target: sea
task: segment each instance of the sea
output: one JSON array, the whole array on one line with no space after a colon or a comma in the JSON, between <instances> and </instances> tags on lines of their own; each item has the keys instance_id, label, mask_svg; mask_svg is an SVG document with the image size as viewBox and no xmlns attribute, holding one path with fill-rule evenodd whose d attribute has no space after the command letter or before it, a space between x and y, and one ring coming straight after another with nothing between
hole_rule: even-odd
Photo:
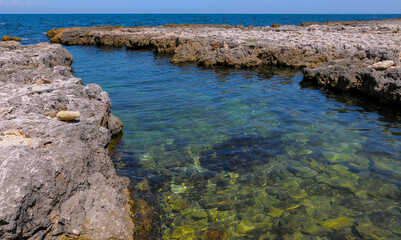
<instances>
[{"instance_id":1,"label":"sea","mask_svg":"<svg viewBox=\"0 0 401 240\"><path fill-rule=\"evenodd\" d=\"M316 86L302 82L302 72L298 69L261 68L253 69L239 69L224 67L205 67L194 64L172 64L170 55L157 54L150 50L133 51L122 48L94 46L67 46L67 50L74 55L73 71L85 84L96 83L109 93L112 103L112 112L124 122L124 134L112 154L118 174L129 178L136 224L135 239L397 239L401 239L401 113L396 109L359 96L321 90ZM24 45L49 41L45 34L53 28L102 25L135 26L158 26L171 23L218 24L265 26L275 23L299 25L303 22L370 20L400 18L401 14L389 15L296 15L280 14L99 14L25 15L3 14L0 18L0 34L20 37Z\"/></svg>"}]
</instances>

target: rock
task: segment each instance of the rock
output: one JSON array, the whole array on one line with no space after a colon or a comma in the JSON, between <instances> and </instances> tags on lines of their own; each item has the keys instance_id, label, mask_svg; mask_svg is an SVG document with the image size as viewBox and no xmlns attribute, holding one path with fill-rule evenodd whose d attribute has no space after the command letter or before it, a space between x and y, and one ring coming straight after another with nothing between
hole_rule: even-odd
<instances>
[{"instance_id":1,"label":"rock","mask_svg":"<svg viewBox=\"0 0 401 240\"><path fill-rule=\"evenodd\" d=\"M189 24L179 25L170 24L160 27L136 27L126 28L118 26L101 26L52 29L47 34L51 42L69 45L101 45L123 47L130 49L155 49L157 53L171 54L173 63L193 62L208 66L220 65L241 68L264 66L276 66L280 67L305 68L303 83L311 82L323 88L362 93L367 96L376 99L385 104L397 104L401 102L401 84L399 74L400 70L394 67L399 65L401 49L398 36L392 32L398 32L401 26L401 19L391 19L376 21L333 22L323 23L303 23L299 26L280 26L274 23L272 27L263 28L221 25L193 25Z\"/></svg>"},{"instance_id":2,"label":"rock","mask_svg":"<svg viewBox=\"0 0 401 240\"><path fill-rule=\"evenodd\" d=\"M189 204L188 200L184 198L180 195L178 194L174 194L168 198L168 201L170 205L173 210L178 212L187 208L188 208Z\"/></svg>"},{"instance_id":3,"label":"rock","mask_svg":"<svg viewBox=\"0 0 401 240\"><path fill-rule=\"evenodd\" d=\"M1 41L0 43L0 47L7 48L13 50L14 50L21 47L22 46L19 42L13 41Z\"/></svg>"},{"instance_id":4,"label":"rock","mask_svg":"<svg viewBox=\"0 0 401 240\"><path fill-rule=\"evenodd\" d=\"M283 26L281 24L273 23L272 26L273 28L277 28Z\"/></svg>"},{"instance_id":5,"label":"rock","mask_svg":"<svg viewBox=\"0 0 401 240\"><path fill-rule=\"evenodd\" d=\"M395 65L394 61L390 60L385 61L379 62L378 62L372 65L373 68L377 70L386 70L390 68Z\"/></svg>"},{"instance_id":6,"label":"rock","mask_svg":"<svg viewBox=\"0 0 401 240\"><path fill-rule=\"evenodd\" d=\"M270 206L269 208L270 210L268 214L270 216L276 218L280 217L284 212L284 210Z\"/></svg>"},{"instance_id":7,"label":"rock","mask_svg":"<svg viewBox=\"0 0 401 240\"><path fill-rule=\"evenodd\" d=\"M81 80L74 77L70 68L73 58L64 48L57 44L40 43L35 45L24 46L14 42L0 42L0 165L0 190L0 240L20 239L132 239L135 226L133 222L127 180L117 176L106 147L111 141L111 130L107 129L107 122L110 117L111 104L107 94L101 90L97 98L91 98L86 94ZM80 113L80 121L66 122L46 117L67 109L74 109Z\"/></svg>"},{"instance_id":8,"label":"rock","mask_svg":"<svg viewBox=\"0 0 401 240\"><path fill-rule=\"evenodd\" d=\"M372 239L377 240L384 239L388 239L391 234L387 231L371 224L364 223L360 223L356 228L356 229L360 235L366 239Z\"/></svg>"},{"instance_id":9,"label":"rock","mask_svg":"<svg viewBox=\"0 0 401 240\"><path fill-rule=\"evenodd\" d=\"M401 68L392 68L382 71L378 71L372 67L369 68L370 64L359 60L344 60L342 61L338 61L331 64L326 64L320 67L314 68L304 69L304 77L303 82L312 82L324 88L350 92L357 92L361 94L377 100L382 103L396 105L401 103Z\"/></svg>"},{"instance_id":10,"label":"rock","mask_svg":"<svg viewBox=\"0 0 401 240\"><path fill-rule=\"evenodd\" d=\"M59 120L64 121L69 121L74 120L80 117L80 113L76 111L62 111L58 112L56 116Z\"/></svg>"},{"instance_id":11,"label":"rock","mask_svg":"<svg viewBox=\"0 0 401 240\"><path fill-rule=\"evenodd\" d=\"M304 82L311 82L324 88L355 92L361 92L370 97L376 98L383 103L397 103L401 101L400 78L384 73L399 65L401 49L398 36L392 33L398 31L401 26L401 19L389 19L391 20L370 21L313 23L303 23L299 26L282 26L275 24L271 27L260 28L250 27L237 27L225 25L193 25L189 24L179 25L172 24L161 27L136 27L126 28L118 26L101 26L52 29L47 34L51 42L69 45L101 45L123 47L130 49L154 49L161 54L173 54L172 63L193 62L209 66L218 65L247 68L251 67L268 66L307 68L304 72ZM379 69L383 73L376 73Z\"/></svg>"},{"instance_id":12,"label":"rock","mask_svg":"<svg viewBox=\"0 0 401 240\"><path fill-rule=\"evenodd\" d=\"M109 114L108 125L107 123L108 129L109 129L112 136L112 137L117 136L121 134L122 134L123 130L123 122L116 116L111 113Z\"/></svg>"},{"instance_id":13,"label":"rock","mask_svg":"<svg viewBox=\"0 0 401 240\"><path fill-rule=\"evenodd\" d=\"M193 219L198 220L203 219L208 217L208 215L206 211L202 209L196 209L192 211L191 212L190 214Z\"/></svg>"},{"instance_id":14,"label":"rock","mask_svg":"<svg viewBox=\"0 0 401 240\"><path fill-rule=\"evenodd\" d=\"M341 229L339 228L349 227L353 226L354 222L354 220L346 217L339 217L335 219L330 219L325 221L322 225L322 226L336 230Z\"/></svg>"},{"instance_id":15,"label":"rock","mask_svg":"<svg viewBox=\"0 0 401 240\"><path fill-rule=\"evenodd\" d=\"M255 229L255 226L250 221L245 219L246 220L240 220L242 221L238 224L237 224L236 228L236 232L238 232L240 234L245 234Z\"/></svg>"},{"instance_id":16,"label":"rock","mask_svg":"<svg viewBox=\"0 0 401 240\"><path fill-rule=\"evenodd\" d=\"M17 37L5 36L5 34L2 38L2 41L21 41L22 39Z\"/></svg>"}]
</instances>

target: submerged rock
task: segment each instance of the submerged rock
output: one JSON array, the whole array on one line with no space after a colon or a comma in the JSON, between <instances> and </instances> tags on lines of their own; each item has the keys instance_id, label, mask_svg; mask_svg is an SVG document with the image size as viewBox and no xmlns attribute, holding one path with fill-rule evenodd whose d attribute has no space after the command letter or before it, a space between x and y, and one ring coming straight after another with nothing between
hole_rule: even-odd
<instances>
[{"instance_id":1,"label":"submerged rock","mask_svg":"<svg viewBox=\"0 0 401 240\"><path fill-rule=\"evenodd\" d=\"M282 143L278 138L274 137L271 138L253 135L247 136L235 137L213 147L213 149L201 153L199 160L201 164L201 166L210 170L220 172L224 171L229 172L246 172L250 170L254 167L261 164L267 163L276 155L282 152Z\"/></svg>"}]
</instances>

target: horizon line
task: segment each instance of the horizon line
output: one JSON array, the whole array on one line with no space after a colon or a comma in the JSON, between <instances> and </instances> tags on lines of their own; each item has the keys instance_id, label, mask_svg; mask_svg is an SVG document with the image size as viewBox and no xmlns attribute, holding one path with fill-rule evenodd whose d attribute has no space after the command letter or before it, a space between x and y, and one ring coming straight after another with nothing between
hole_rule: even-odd
<instances>
[{"instance_id":1,"label":"horizon line","mask_svg":"<svg viewBox=\"0 0 401 240\"><path fill-rule=\"evenodd\" d=\"M401 15L401 13L161 13L163 12L157 13L159 12L151 13L125 13L121 12L111 13L96 12L92 13L88 12L88 13L83 12L81 13L75 13L71 12L63 13L62 12L58 13L17 13L18 12L12 13L2 13L0 12L1 15L14 15L19 14L23 15L44 14L48 15L75 14L102 14L106 15L111 14L109 15L116 14L124 14L128 15L133 14L138 14L142 15L151 14L156 14L171 15L176 14L187 15L193 14L202 15L216 15L220 14L221 15L225 14L242 15Z\"/></svg>"}]
</instances>

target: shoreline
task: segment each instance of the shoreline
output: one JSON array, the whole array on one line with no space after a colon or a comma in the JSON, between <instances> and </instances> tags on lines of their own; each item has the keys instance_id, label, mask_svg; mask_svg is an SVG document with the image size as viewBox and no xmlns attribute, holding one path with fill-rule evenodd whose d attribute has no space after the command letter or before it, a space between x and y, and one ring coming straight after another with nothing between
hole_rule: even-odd
<instances>
[{"instance_id":1,"label":"shoreline","mask_svg":"<svg viewBox=\"0 0 401 240\"><path fill-rule=\"evenodd\" d=\"M361 93L382 103L392 105L399 105L401 101L401 68L400 64L401 52L401 19L388 19L382 20L317 23L306 23L302 26L288 25L269 27L248 27L225 25L215 25L169 24L157 27L138 27L106 26L84 27L54 29L46 33L52 43L60 43L66 45L85 45L125 47L129 49L146 49L153 50L158 53L172 55L172 63L194 62L200 65L211 66L223 66L239 68L271 67L304 68L304 81L312 82L324 89Z\"/></svg>"},{"instance_id":2,"label":"shoreline","mask_svg":"<svg viewBox=\"0 0 401 240\"><path fill-rule=\"evenodd\" d=\"M132 239L135 227L133 220L132 204L128 187L128 179L117 176L107 148L122 131L122 122L111 113L111 103L108 94L95 84L83 85L82 80L74 77L71 69L73 56L59 44L40 43L35 45L23 46L16 42L0 42L0 115L2 119L0 126L0 147L2 154L0 158L2 180L0 186L4 190L0 192L0 239ZM79 119L68 121L59 120L55 115L63 111L79 111Z\"/></svg>"}]
</instances>

